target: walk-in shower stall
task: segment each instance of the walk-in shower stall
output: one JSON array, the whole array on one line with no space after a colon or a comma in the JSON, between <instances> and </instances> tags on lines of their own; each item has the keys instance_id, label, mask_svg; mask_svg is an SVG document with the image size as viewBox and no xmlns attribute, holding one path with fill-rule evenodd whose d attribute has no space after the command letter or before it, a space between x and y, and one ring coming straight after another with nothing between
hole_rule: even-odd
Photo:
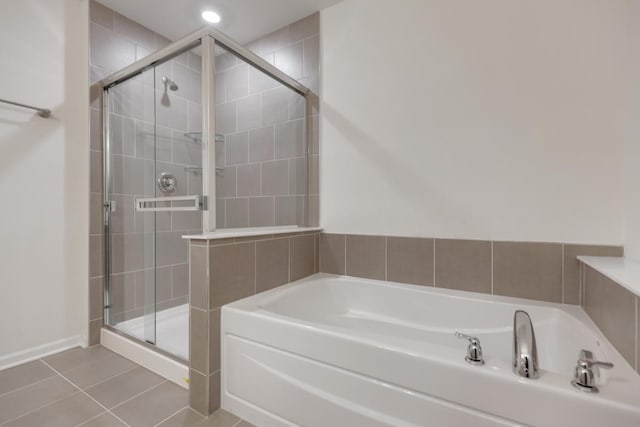
<instances>
[{"instance_id":1,"label":"walk-in shower stall","mask_svg":"<svg viewBox=\"0 0 640 427\"><path fill-rule=\"evenodd\" d=\"M182 360L188 360L189 314L189 286L188 245L182 236L211 232L221 228L299 225L309 225L308 89L257 55L215 30L204 28L158 51L103 80L104 201L105 253L107 270L105 286L105 326Z\"/></svg>"}]
</instances>

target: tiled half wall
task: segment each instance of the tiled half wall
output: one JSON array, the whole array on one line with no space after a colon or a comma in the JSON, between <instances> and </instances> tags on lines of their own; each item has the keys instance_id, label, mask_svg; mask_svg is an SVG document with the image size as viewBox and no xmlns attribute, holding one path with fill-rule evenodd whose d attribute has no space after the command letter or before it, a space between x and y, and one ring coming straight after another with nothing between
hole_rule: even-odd
<instances>
[{"instance_id":1,"label":"tiled half wall","mask_svg":"<svg viewBox=\"0 0 640 427\"><path fill-rule=\"evenodd\" d=\"M640 373L639 359L640 347L640 322L638 310L640 298L634 294L591 267L581 263L582 293L581 305L586 312L607 338L635 370Z\"/></svg>"},{"instance_id":2,"label":"tiled half wall","mask_svg":"<svg viewBox=\"0 0 640 427\"><path fill-rule=\"evenodd\" d=\"M205 241L193 240L190 245L190 404L192 408L204 415L210 414L220 407L220 322L221 306L263 291L300 279L318 272L319 266L318 260L320 233L310 232Z\"/></svg>"}]
</instances>

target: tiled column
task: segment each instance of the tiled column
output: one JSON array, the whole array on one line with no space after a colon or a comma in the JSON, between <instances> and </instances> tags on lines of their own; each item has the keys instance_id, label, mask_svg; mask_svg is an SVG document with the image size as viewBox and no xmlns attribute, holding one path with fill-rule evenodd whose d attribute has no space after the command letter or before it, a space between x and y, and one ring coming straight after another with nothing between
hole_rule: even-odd
<instances>
[{"instance_id":1,"label":"tiled column","mask_svg":"<svg viewBox=\"0 0 640 427\"><path fill-rule=\"evenodd\" d=\"M192 240L190 246L190 406L204 415L209 415L220 407L220 323L222 306L257 293L306 277L318 271L319 236L317 232L282 235L270 235L212 240Z\"/></svg>"},{"instance_id":2,"label":"tiled column","mask_svg":"<svg viewBox=\"0 0 640 427\"><path fill-rule=\"evenodd\" d=\"M208 241L191 241L189 251L190 277L189 281L190 285L190 319L189 338L190 406L195 410L206 416L213 412L219 405L219 393L219 386L217 396L215 390L210 390L210 378L215 366L211 366L209 345L210 317L211 313L209 299L210 259Z\"/></svg>"}]
</instances>

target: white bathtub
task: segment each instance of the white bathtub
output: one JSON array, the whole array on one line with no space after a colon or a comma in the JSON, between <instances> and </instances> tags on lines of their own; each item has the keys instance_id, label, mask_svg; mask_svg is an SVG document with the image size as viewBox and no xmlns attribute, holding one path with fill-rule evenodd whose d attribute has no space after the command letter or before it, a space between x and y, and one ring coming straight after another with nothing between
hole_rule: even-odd
<instances>
[{"instance_id":1,"label":"white bathtub","mask_svg":"<svg viewBox=\"0 0 640 427\"><path fill-rule=\"evenodd\" d=\"M604 337L579 307L322 274L316 275L225 306L222 310L222 407L260 426L492 426L501 425L572 426L640 426L640 378ZM529 312L535 330L541 375L536 381L517 377L511 370L513 313L517 308ZM615 367L601 373L599 394L589 394L576 390L570 384L580 349L591 350L598 359L613 362ZM454 337L455 330L480 337L486 363L483 367L472 366L465 362L467 342Z\"/></svg>"}]
</instances>

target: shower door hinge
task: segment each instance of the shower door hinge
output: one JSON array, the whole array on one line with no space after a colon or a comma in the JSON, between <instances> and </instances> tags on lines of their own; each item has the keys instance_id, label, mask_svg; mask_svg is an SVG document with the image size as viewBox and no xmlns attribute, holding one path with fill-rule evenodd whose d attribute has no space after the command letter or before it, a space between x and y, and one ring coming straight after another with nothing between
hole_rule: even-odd
<instances>
[{"instance_id":1,"label":"shower door hinge","mask_svg":"<svg viewBox=\"0 0 640 427\"><path fill-rule=\"evenodd\" d=\"M116 210L116 201L114 200L110 200L112 201L105 201L103 206L107 211L108 212L115 212Z\"/></svg>"},{"instance_id":2,"label":"shower door hinge","mask_svg":"<svg viewBox=\"0 0 640 427\"><path fill-rule=\"evenodd\" d=\"M200 200L200 206L201 210L206 210L208 209L207 204L208 206L207 200L207 196L202 196Z\"/></svg>"}]
</instances>

